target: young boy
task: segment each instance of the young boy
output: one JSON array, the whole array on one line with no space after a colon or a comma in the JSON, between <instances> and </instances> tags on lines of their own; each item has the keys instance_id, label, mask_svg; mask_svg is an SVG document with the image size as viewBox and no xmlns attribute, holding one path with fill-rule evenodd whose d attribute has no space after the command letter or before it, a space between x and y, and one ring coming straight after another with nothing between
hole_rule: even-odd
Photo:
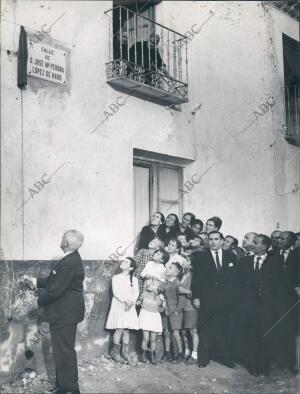
<instances>
[{"instance_id":1,"label":"young boy","mask_svg":"<svg viewBox=\"0 0 300 394\"><path fill-rule=\"evenodd\" d=\"M167 283L164 295L166 303L165 313L163 317L163 324L165 344L165 352L164 359L167 361L181 362L185 359L183 354L182 341L180 335L180 329L182 328L183 314L183 309L185 302L185 297L180 295L179 294L179 288L181 285L179 278L182 271L182 266L177 262L171 263L169 279ZM172 358L170 350L170 332L171 330L174 350L174 358Z\"/></svg>"},{"instance_id":2,"label":"young boy","mask_svg":"<svg viewBox=\"0 0 300 394\"><path fill-rule=\"evenodd\" d=\"M205 250L205 246L204 242L200 236L195 236L194 238L190 240L189 245L190 255L197 252L201 252Z\"/></svg>"},{"instance_id":3,"label":"young boy","mask_svg":"<svg viewBox=\"0 0 300 394\"><path fill-rule=\"evenodd\" d=\"M185 347L185 355L187 364L197 364L198 360L197 352L198 352L199 339L197 331L198 316L198 312L193 305L191 299L192 294L191 289L192 272L191 271L191 263L188 261L183 267L183 275L181 279L181 285L178 289L179 293L185 297L185 303L183 309L183 328L181 331ZM189 333L192 340L192 352L190 352L189 347L189 339L187 335Z\"/></svg>"},{"instance_id":4,"label":"young boy","mask_svg":"<svg viewBox=\"0 0 300 394\"><path fill-rule=\"evenodd\" d=\"M174 238L171 238L167 246L165 247L165 251L169 252L170 257L169 261L165 264L165 267L167 271L167 276L168 274L168 270L170 269L171 265L174 262L178 262L182 266L185 262L186 264L186 259L182 256L180 255L181 247L181 243L178 239Z\"/></svg>"},{"instance_id":5,"label":"young boy","mask_svg":"<svg viewBox=\"0 0 300 394\"><path fill-rule=\"evenodd\" d=\"M208 233L206 232L201 232L199 235L199 237L203 240L204 244L204 249L207 250L210 248L208 241Z\"/></svg>"},{"instance_id":6,"label":"young boy","mask_svg":"<svg viewBox=\"0 0 300 394\"><path fill-rule=\"evenodd\" d=\"M188 245L187 238L185 234L181 234L177 236L177 240L181 243L181 247L180 254L184 257L188 257L188 253L186 253L187 248L188 250Z\"/></svg>"}]
</instances>

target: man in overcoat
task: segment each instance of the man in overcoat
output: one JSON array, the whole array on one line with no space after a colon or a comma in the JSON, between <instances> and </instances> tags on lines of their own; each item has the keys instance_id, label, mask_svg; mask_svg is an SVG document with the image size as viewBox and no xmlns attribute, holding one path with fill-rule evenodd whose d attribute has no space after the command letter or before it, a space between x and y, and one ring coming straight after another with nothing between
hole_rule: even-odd
<instances>
[{"instance_id":1,"label":"man in overcoat","mask_svg":"<svg viewBox=\"0 0 300 394\"><path fill-rule=\"evenodd\" d=\"M31 278L32 283L38 288L38 305L44 308L44 313L46 320L50 325L50 334L56 370L56 394L63 394L71 392L73 394L80 394L78 383L78 376L77 359L75 345L77 326L79 322L83 321L85 309L83 292L84 270L81 258L78 250L81 246L84 239L82 234L76 230L69 230L63 235L60 247L64 253L62 258L46 278Z\"/></svg>"},{"instance_id":2,"label":"man in overcoat","mask_svg":"<svg viewBox=\"0 0 300 394\"><path fill-rule=\"evenodd\" d=\"M209 242L210 248L208 251L196 253L192 255L191 259L193 271L192 287L192 295L194 307L199 308L199 319L198 323L199 339L200 344L199 349L199 367L206 367L212 358L213 358L230 368L234 368L233 356L234 323L236 311L238 285L237 278L237 259L235 255L229 252L222 250L224 239L223 235L218 231L213 231L209 233Z\"/></svg>"},{"instance_id":3,"label":"man in overcoat","mask_svg":"<svg viewBox=\"0 0 300 394\"><path fill-rule=\"evenodd\" d=\"M261 375L268 376L270 371L270 365L275 353L274 346L278 346L276 340L278 333L278 324L283 308L283 273L281 268L278 254L268 254L268 251L271 246L271 239L267 236L263 234L257 234L254 239L254 255L244 257L240 259L238 268L239 272L240 286L240 313L244 355L242 356L248 370L252 375L257 376Z\"/></svg>"}]
</instances>

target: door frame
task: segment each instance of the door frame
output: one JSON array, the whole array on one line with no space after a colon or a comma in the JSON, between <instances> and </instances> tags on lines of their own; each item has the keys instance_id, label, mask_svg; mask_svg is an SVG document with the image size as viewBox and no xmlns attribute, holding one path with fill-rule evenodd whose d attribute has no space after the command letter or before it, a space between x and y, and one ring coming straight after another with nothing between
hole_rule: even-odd
<instances>
[{"instance_id":1,"label":"door frame","mask_svg":"<svg viewBox=\"0 0 300 394\"><path fill-rule=\"evenodd\" d=\"M151 160L142 160L134 156L133 161L133 166L138 166L145 167L150 169L149 184L150 200L149 205L149 209L150 217L153 212L160 210L160 200L167 202L174 202L168 200L160 199L160 190L159 186L160 174L162 167L178 170L179 174L179 184L181 189L183 181L183 167L178 165L174 165L163 161ZM182 216L184 207L184 197L178 189L179 199L179 213L180 217Z\"/></svg>"}]
</instances>

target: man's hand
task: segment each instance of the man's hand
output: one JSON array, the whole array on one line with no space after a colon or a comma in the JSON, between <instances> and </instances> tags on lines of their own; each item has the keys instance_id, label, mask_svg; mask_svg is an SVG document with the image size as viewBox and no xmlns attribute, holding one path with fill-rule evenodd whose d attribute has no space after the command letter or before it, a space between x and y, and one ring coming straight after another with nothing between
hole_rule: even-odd
<instances>
[{"instance_id":1,"label":"man's hand","mask_svg":"<svg viewBox=\"0 0 300 394\"><path fill-rule=\"evenodd\" d=\"M200 300L198 299L194 299L192 302L194 307L197 309L201 308L200 307Z\"/></svg>"},{"instance_id":2,"label":"man's hand","mask_svg":"<svg viewBox=\"0 0 300 394\"><path fill-rule=\"evenodd\" d=\"M300 287L296 286L298 287L295 287L295 290L299 298L300 296Z\"/></svg>"}]
</instances>

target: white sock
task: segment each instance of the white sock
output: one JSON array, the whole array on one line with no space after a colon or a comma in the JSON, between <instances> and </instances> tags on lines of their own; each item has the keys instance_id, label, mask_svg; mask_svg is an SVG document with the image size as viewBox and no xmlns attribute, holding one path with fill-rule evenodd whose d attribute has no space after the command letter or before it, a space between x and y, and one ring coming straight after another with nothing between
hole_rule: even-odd
<instances>
[{"instance_id":1,"label":"white sock","mask_svg":"<svg viewBox=\"0 0 300 394\"><path fill-rule=\"evenodd\" d=\"M197 352L193 351L192 352L191 356L193 359L197 359Z\"/></svg>"},{"instance_id":2,"label":"white sock","mask_svg":"<svg viewBox=\"0 0 300 394\"><path fill-rule=\"evenodd\" d=\"M187 347L185 350L185 357L189 357L191 353L189 349Z\"/></svg>"}]
</instances>

